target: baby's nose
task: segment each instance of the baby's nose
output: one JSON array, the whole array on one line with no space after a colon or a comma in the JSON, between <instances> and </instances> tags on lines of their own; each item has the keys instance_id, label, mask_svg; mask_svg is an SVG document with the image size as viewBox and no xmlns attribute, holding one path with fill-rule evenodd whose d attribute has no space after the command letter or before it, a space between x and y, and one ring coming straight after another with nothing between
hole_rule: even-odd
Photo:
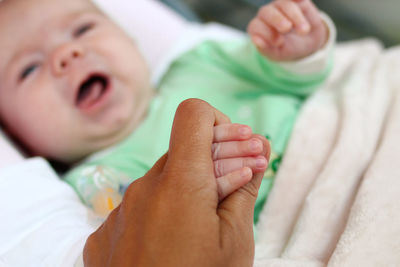
<instances>
[{"instance_id":1,"label":"baby's nose","mask_svg":"<svg viewBox=\"0 0 400 267\"><path fill-rule=\"evenodd\" d=\"M52 61L53 68L56 74L61 74L68 70L71 64L73 64L73 61L83 57L84 53L84 51L82 47L74 44L66 44L57 48L54 52Z\"/></svg>"}]
</instances>

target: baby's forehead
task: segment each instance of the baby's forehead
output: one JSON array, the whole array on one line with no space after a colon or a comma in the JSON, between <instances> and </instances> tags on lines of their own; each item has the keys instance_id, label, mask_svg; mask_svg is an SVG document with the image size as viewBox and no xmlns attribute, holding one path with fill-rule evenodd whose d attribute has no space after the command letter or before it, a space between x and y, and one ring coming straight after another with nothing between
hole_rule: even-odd
<instances>
[{"instance_id":1,"label":"baby's forehead","mask_svg":"<svg viewBox=\"0 0 400 267\"><path fill-rule=\"evenodd\" d=\"M87 11L91 11L94 12L98 10L92 2L88 0L67 0L69 1L61 0L0 0L0 23L7 24L7 26L14 23L27 26L39 21L61 19L65 16L75 13Z\"/></svg>"},{"instance_id":2,"label":"baby's forehead","mask_svg":"<svg viewBox=\"0 0 400 267\"><path fill-rule=\"evenodd\" d=\"M34 40L39 40L39 44L44 44L46 38L41 38L47 34L46 30L51 34L57 30L56 25L66 24L75 17L81 14L92 12L101 14L91 1L87 0L0 0L0 42L1 46L0 53L0 73L7 61L12 61L11 54L17 53L21 49L29 46L34 43L38 43Z\"/></svg>"}]
</instances>

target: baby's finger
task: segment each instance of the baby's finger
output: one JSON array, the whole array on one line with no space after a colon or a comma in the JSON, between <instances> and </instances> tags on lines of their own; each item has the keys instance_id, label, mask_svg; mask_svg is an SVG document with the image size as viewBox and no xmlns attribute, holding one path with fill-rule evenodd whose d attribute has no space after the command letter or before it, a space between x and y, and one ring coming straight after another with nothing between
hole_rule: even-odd
<instances>
[{"instance_id":1,"label":"baby's finger","mask_svg":"<svg viewBox=\"0 0 400 267\"><path fill-rule=\"evenodd\" d=\"M214 137L213 142L217 142L245 140L250 138L252 135L252 130L250 126L239 124L219 124L221 125L214 126Z\"/></svg>"},{"instance_id":2,"label":"baby's finger","mask_svg":"<svg viewBox=\"0 0 400 267\"><path fill-rule=\"evenodd\" d=\"M250 168L246 167L228 174L224 176L220 177L216 180L217 182L218 196L220 201L241 187L249 182L252 178L253 173L252 172Z\"/></svg>"},{"instance_id":3,"label":"baby's finger","mask_svg":"<svg viewBox=\"0 0 400 267\"><path fill-rule=\"evenodd\" d=\"M271 45L272 46L278 46L282 44L283 40L279 33L268 25L264 23L264 22L257 18L254 18L250 23L248 27L248 32L251 37L251 38L255 45L260 51L264 52L266 48Z\"/></svg>"},{"instance_id":4,"label":"baby's finger","mask_svg":"<svg viewBox=\"0 0 400 267\"><path fill-rule=\"evenodd\" d=\"M302 11L303 14L312 28L318 27L321 26L321 18L319 10L311 0L297 0L295 1Z\"/></svg>"},{"instance_id":5,"label":"baby's finger","mask_svg":"<svg viewBox=\"0 0 400 267\"><path fill-rule=\"evenodd\" d=\"M266 170L268 163L267 159L263 156L258 156L256 157L246 157L227 159L223 159L214 161L214 169L215 175L217 178L223 176L224 176L243 167L249 167L254 173L258 172L262 172Z\"/></svg>"},{"instance_id":6,"label":"baby's finger","mask_svg":"<svg viewBox=\"0 0 400 267\"><path fill-rule=\"evenodd\" d=\"M263 149L260 155L263 156L269 161L270 156L271 152L271 149L270 144L267 139L263 136L258 134L254 134L253 133L252 138L256 138L260 140L261 141L263 145Z\"/></svg>"},{"instance_id":7,"label":"baby's finger","mask_svg":"<svg viewBox=\"0 0 400 267\"><path fill-rule=\"evenodd\" d=\"M223 142L213 143L212 146L212 152L213 160L242 157L251 156L255 156L260 155L263 151L263 145L262 141L257 138L251 138L250 140L240 141Z\"/></svg>"},{"instance_id":8,"label":"baby's finger","mask_svg":"<svg viewBox=\"0 0 400 267\"><path fill-rule=\"evenodd\" d=\"M258 17L265 23L273 28L280 33L283 34L290 32L292 30L293 26L292 22L276 7L273 5L266 5L259 10Z\"/></svg>"},{"instance_id":9,"label":"baby's finger","mask_svg":"<svg viewBox=\"0 0 400 267\"><path fill-rule=\"evenodd\" d=\"M305 17L299 5L292 1L288 0L283 0L285 1L277 1L275 4L278 9L293 23L296 30L299 34L308 34L310 31L311 27L309 23Z\"/></svg>"}]
</instances>

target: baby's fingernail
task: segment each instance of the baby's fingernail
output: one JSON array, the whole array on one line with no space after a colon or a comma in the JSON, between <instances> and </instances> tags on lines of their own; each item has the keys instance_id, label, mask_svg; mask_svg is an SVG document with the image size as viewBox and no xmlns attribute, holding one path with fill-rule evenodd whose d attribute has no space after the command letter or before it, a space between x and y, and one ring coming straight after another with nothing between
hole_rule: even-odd
<instances>
[{"instance_id":1,"label":"baby's fingernail","mask_svg":"<svg viewBox=\"0 0 400 267\"><path fill-rule=\"evenodd\" d=\"M264 40L261 38L257 36L255 36L251 39L253 39L253 41L257 48L259 48L261 50L265 49L266 45Z\"/></svg>"},{"instance_id":2,"label":"baby's fingernail","mask_svg":"<svg viewBox=\"0 0 400 267\"><path fill-rule=\"evenodd\" d=\"M245 137L246 137L250 135L251 135L252 132L250 127L247 126L243 126L239 128L239 132L240 136Z\"/></svg>"},{"instance_id":3,"label":"baby's fingernail","mask_svg":"<svg viewBox=\"0 0 400 267\"><path fill-rule=\"evenodd\" d=\"M249 147L250 145L250 150L252 151L256 151L261 150L259 149L263 147L262 146L261 142L257 139L252 139L250 142Z\"/></svg>"},{"instance_id":4,"label":"baby's fingernail","mask_svg":"<svg viewBox=\"0 0 400 267\"><path fill-rule=\"evenodd\" d=\"M258 168L262 168L267 166L267 160L263 157L259 157L261 158L257 158L256 161L256 167Z\"/></svg>"}]
</instances>

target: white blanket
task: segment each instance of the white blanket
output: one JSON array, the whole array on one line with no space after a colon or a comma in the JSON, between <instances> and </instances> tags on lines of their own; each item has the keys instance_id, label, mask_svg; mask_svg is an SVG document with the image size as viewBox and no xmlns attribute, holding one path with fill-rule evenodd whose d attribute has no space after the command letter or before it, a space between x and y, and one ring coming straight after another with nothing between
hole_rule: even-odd
<instances>
[{"instance_id":1,"label":"white blanket","mask_svg":"<svg viewBox=\"0 0 400 267\"><path fill-rule=\"evenodd\" d=\"M254 267L279 266L364 266L400 266L400 85L400 48L385 49L375 40L364 40L341 45L335 50L333 72L324 87L308 100L300 115L269 199L260 217Z\"/></svg>"}]
</instances>

